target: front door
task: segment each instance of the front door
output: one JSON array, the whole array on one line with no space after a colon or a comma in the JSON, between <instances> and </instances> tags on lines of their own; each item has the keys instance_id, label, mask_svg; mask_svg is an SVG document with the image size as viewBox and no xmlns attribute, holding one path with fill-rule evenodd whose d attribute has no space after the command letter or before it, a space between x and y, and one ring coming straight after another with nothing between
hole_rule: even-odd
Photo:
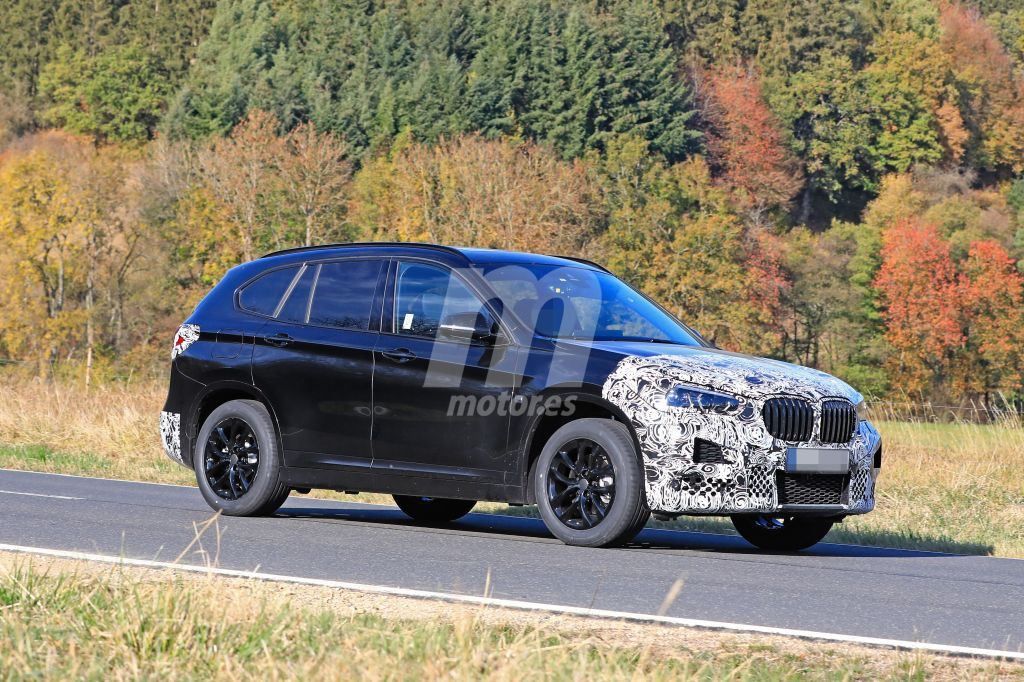
<instances>
[{"instance_id":1,"label":"front door","mask_svg":"<svg viewBox=\"0 0 1024 682\"><path fill-rule=\"evenodd\" d=\"M373 352L377 342L386 259L355 258L306 264L257 338L253 358L253 380L274 408L279 424L286 466L335 469L341 467L369 468L371 461L371 448Z\"/></svg>"},{"instance_id":2,"label":"front door","mask_svg":"<svg viewBox=\"0 0 1024 682\"><path fill-rule=\"evenodd\" d=\"M500 331L493 340L456 340L442 334L441 321L465 318L479 312L488 320L495 319L466 281L448 268L424 261L400 260L393 264L384 305L382 333L376 346L374 384L373 467L428 478L442 478L482 483L502 483L512 458L506 449L509 411L517 351Z\"/></svg>"}]
</instances>

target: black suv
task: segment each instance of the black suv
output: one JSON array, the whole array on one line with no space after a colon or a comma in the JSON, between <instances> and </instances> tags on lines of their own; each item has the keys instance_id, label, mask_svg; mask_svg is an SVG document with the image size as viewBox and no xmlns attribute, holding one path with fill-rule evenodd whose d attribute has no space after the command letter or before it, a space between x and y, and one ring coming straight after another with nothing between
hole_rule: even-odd
<instances>
[{"instance_id":1,"label":"black suv","mask_svg":"<svg viewBox=\"0 0 1024 682\"><path fill-rule=\"evenodd\" d=\"M481 500L536 505L550 532L571 545L602 546L629 541L651 515L729 515L743 536L759 547L794 550L814 545L842 517L871 511L881 455L881 437L864 417L862 396L842 381L814 369L717 350L657 305L596 264L576 259L500 251L413 244L349 244L285 250L233 268L178 330L173 347L170 389L159 426L169 457L194 469L202 495L213 508L234 516L275 513L292 490L326 489L390 493L411 518L439 523L456 520Z\"/></svg>"}]
</instances>

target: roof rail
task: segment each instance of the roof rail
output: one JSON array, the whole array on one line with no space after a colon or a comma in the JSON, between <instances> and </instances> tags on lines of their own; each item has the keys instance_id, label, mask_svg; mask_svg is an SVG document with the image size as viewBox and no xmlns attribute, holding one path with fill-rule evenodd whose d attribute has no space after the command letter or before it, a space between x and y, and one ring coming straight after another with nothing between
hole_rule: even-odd
<instances>
[{"instance_id":1,"label":"roof rail","mask_svg":"<svg viewBox=\"0 0 1024 682\"><path fill-rule=\"evenodd\" d=\"M576 262L594 267L601 271L611 274L611 270L600 264L590 260L578 257L571 256L557 255L555 257Z\"/></svg>"},{"instance_id":2,"label":"roof rail","mask_svg":"<svg viewBox=\"0 0 1024 682\"><path fill-rule=\"evenodd\" d=\"M348 247L396 246L428 248L464 256L457 248L435 244L412 242L379 241L381 242L345 242L306 246L294 247L275 251L264 254L259 258L266 258L280 255L325 249Z\"/></svg>"}]
</instances>

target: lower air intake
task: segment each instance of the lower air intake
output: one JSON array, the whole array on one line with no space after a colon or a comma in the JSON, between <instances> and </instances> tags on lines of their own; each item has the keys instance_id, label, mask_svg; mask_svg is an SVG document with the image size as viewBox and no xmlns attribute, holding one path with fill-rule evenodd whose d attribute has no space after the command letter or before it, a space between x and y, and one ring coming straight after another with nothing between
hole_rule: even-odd
<instances>
[{"instance_id":1,"label":"lower air intake","mask_svg":"<svg viewBox=\"0 0 1024 682\"><path fill-rule=\"evenodd\" d=\"M781 472L777 473L778 500L780 505L835 505L842 504L849 478L848 474L804 474Z\"/></svg>"}]
</instances>

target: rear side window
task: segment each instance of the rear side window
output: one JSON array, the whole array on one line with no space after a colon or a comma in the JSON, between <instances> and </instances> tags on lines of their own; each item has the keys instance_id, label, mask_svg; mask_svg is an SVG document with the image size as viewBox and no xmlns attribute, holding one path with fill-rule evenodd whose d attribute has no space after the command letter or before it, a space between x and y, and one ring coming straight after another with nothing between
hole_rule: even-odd
<instances>
[{"instance_id":1,"label":"rear side window","mask_svg":"<svg viewBox=\"0 0 1024 682\"><path fill-rule=\"evenodd\" d=\"M239 295L239 305L245 310L262 315L273 316L277 310L279 304L299 270L299 266L275 269L260 277L243 288Z\"/></svg>"},{"instance_id":2,"label":"rear side window","mask_svg":"<svg viewBox=\"0 0 1024 682\"><path fill-rule=\"evenodd\" d=\"M310 307L309 324L364 331L369 329L373 300L382 264L381 260L348 260L321 264Z\"/></svg>"}]
</instances>

